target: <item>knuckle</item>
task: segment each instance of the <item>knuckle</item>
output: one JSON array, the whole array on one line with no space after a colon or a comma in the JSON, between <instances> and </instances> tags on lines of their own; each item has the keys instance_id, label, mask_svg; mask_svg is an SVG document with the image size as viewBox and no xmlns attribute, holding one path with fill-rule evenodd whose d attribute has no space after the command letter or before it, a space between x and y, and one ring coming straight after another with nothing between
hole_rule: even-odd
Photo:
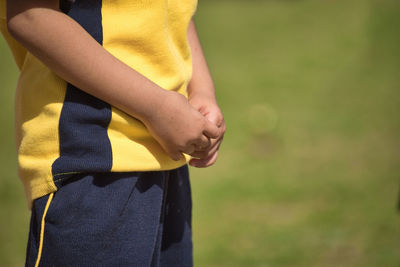
<instances>
[{"instance_id":1,"label":"knuckle","mask_svg":"<svg viewBox=\"0 0 400 267\"><path fill-rule=\"evenodd\" d=\"M222 131L222 133L224 133L226 132L226 126L224 123L221 129Z\"/></svg>"}]
</instances>

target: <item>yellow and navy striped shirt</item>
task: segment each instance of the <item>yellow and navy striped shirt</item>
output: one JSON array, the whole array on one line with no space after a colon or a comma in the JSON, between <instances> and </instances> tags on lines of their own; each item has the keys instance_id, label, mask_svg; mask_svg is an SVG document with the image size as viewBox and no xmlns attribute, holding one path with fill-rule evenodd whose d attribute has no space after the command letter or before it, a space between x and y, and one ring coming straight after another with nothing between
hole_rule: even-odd
<instances>
[{"instance_id":1,"label":"yellow and navy striped shirt","mask_svg":"<svg viewBox=\"0 0 400 267\"><path fill-rule=\"evenodd\" d=\"M0 0L0 28L13 54L20 71L16 94L15 111L19 174L24 185L29 203L37 198L57 190L57 181L71 173L94 172L116 172L166 170L179 167L187 163L187 158L177 162L172 160L149 133L141 122L112 106L80 90L59 77L20 45L8 34L6 27L6 0ZM186 96L186 88L192 74L192 64L191 53L187 38L187 28L196 8L198 0L76 0L64 12L82 26L95 40L116 57L166 90L174 90Z\"/></svg>"}]
</instances>

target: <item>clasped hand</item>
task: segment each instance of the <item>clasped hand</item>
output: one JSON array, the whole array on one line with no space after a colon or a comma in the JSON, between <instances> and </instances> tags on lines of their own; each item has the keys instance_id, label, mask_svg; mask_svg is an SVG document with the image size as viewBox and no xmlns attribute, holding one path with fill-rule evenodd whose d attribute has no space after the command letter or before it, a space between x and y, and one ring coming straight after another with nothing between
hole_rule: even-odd
<instances>
[{"instance_id":1,"label":"clasped hand","mask_svg":"<svg viewBox=\"0 0 400 267\"><path fill-rule=\"evenodd\" d=\"M189 103L210 122L214 124L219 130L219 135L213 138L209 138L210 142L209 146L203 148L199 147L193 153L189 154L195 158L189 161L189 165L196 167L207 167L213 165L216 161L218 156L218 152L223 139L226 127L223 115L214 97L208 97L195 95L189 96Z\"/></svg>"},{"instance_id":2,"label":"clasped hand","mask_svg":"<svg viewBox=\"0 0 400 267\"><path fill-rule=\"evenodd\" d=\"M182 152L195 157L188 163L195 167L208 167L215 163L218 155L218 150L222 141L226 128L222 113L215 101L200 97L193 97L188 100L182 95L175 92L167 91L165 97L160 105L155 107L151 115L147 117L144 123L150 132L172 159L177 161L183 157Z\"/></svg>"}]
</instances>

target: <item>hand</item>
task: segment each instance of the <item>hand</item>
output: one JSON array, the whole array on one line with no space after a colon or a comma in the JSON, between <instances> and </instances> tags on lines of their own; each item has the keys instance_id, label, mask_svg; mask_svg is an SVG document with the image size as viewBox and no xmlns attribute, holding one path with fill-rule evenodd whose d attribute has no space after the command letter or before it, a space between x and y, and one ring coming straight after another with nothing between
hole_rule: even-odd
<instances>
[{"instance_id":1,"label":"hand","mask_svg":"<svg viewBox=\"0 0 400 267\"><path fill-rule=\"evenodd\" d=\"M152 135L160 144L173 160L180 160L183 153L192 155L198 147L208 148L212 145L211 138L218 138L221 134L221 130L198 111L190 105L187 99L182 95L178 93L170 91L165 91L165 96L159 104L160 105L152 108L153 112L142 120Z\"/></svg>"},{"instance_id":2,"label":"hand","mask_svg":"<svg viewBox=\"0 0 400 267\"><path fill-rule=\"evenodd\" d=\"M218 155L218 151L223 139L226 127L223 115L221 111L216 102L215 98L210 98L195 96L191 96L189 99L189 103L196 109L206 118L220 129L219 136L210 138L211 143L209 147L196 147L195 151L189 155L195 157L195 159L190 160L189 165L200 168L204 167L208 167L212 165L216 162Z\"/></svg>"}]
</instances>

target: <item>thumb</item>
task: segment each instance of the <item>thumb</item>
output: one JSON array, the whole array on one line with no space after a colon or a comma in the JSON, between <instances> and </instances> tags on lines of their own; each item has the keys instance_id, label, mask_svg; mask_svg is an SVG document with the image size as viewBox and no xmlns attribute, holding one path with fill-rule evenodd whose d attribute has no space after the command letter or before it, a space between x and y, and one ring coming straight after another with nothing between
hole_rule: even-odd
<instances>
[{"instance_id":1,"label":"thumb","mask_svg":"<svg viewBox=\"0 0 400 267\"><path fill-rule=\"evenodd\" d=\"M206 136L210 138L214 138L214 139L219 137L220 135L220 129L215 125L208 120L206 120L205 127L204 131L203 132Z\"/></svg>"},{"instance_id":2,"label":"thumb","mask_svg":"<svg viewBox=\"0 0 400 267\"><path fill-rule=\"evenodd\" d=\"M182 159L182 155L179 151L178 153L169 153L170 157L175 161L178 161Z\"/></svg>"}]
</instances>

